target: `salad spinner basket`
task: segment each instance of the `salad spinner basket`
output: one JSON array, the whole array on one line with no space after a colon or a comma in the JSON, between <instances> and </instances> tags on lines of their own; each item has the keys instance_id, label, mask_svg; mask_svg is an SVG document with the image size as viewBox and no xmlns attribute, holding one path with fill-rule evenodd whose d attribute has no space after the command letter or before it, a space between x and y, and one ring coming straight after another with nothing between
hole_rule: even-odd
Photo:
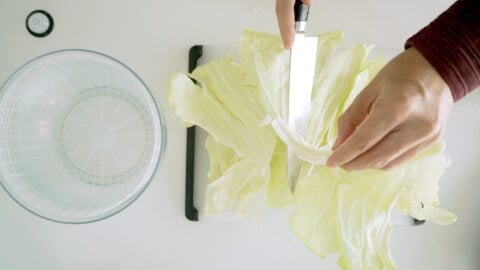
<instances>
[{"instance_id":1,"label":"salad spinner basket","mask_svg":"<svg viewBox=\"0 0 480 270\"><path fill-rule=\"evenodd\" d=\"M86 223L106 218L122 210L135 200L146 188L158 166L165 146L165 129L161 115L147 87L135 73L117 60L99 53L83 50L65 50L47 54L34 59L18 69L7 80L0 90L0 182L10 196L27 210L46 219L67 223Z\"/></svg>"}]
</instances>

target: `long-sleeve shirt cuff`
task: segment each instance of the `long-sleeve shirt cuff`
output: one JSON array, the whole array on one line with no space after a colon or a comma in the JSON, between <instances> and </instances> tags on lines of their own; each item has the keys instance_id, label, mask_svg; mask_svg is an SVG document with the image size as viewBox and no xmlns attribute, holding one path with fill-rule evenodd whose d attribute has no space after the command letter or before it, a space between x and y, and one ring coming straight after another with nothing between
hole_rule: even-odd
<instances>
[{"instance_id":1,"label":"long-sleeve shirt cuff","mask_svg":"<svg viewBox=\"0 0 480 270\"><path fill-rule=\"evenodd\" d=\"M476 88L480 86L480 1L476 0L460 0L455 3L448 9L427 26L407 40L405 47L408 48L414 46L429 62L436 70L448 85L452 93L453 99L457 101Z\"/></svg>"}]
</instances>

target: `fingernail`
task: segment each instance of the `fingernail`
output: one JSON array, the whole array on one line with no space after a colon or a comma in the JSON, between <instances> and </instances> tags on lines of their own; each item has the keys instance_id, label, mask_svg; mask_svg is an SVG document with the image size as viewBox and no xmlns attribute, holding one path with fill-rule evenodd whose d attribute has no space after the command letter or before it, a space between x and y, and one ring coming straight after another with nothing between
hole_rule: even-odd
<instances>
[{"instance_id":1,"label":"fingernail","mask_svg":"<svg viewBox=\"0 0 480 270\"><path fill-rule=\"evenodd\" d=\"M328 167L332 168L337 166L336 162L333 160L329 158L328 160L327 158L327 164L326 162L327 167Z\"/></svg>"}]
</instances>

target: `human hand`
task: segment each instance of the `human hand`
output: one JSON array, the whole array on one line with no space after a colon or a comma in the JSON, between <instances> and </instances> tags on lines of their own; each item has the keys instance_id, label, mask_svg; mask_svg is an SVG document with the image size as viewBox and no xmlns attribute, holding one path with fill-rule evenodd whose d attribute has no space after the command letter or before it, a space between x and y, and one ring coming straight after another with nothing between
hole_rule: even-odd
<instances>
[{"instance_id":1,"label":"human hand","mask_svg":"<svg viewBox=\"0 0 480 270\"><path fill-rule=\"evenodd\" d=\"M295 23L294 8L295 0L276 0L276 6L275 8L279 27L285 49L290 49L293 44L295 36ZM312 4L313 0L302 0L303 4L310 5Z\"/></svg>"},{"instance_id":2,"label":"human hand","mask_svg":"<svg viewBox=\"0 0 480 270\"><path fill-rule=\"evenodd\" d=\"M386 65L359 95L338 120L338 136L333 148L333 152L327 161L327 165L331 167L339 166L347 170L358 170L370 168L381 169L389 169L397 166L411 158L442 136L447 118L453 104L453 99L449 87L431 65L415 48L411 47L399 55Z\"/></svg>"}]
</instances>

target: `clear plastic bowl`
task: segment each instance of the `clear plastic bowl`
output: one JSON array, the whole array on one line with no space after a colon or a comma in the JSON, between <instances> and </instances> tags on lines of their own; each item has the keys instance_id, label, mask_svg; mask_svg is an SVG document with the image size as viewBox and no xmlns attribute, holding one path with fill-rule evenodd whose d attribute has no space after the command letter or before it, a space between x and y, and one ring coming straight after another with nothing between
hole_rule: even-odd
<instances>
[{"instance_id":1,"label":"clear plastic bowl","mask_svg":"<svg viewBox=\"0 0 480 270\"><path fill-rule=\"evenodd\" d=\"M148 88L134 72L118 61L108 56L95 52L83 50L62 50L41 56L27 63L10 76L0 91L0 182L11 197L26 209L42 218L65 223L85 223L100 220L113 215L128 206L145 190L157 168L166 143L166 132L161 115Z\"/></svg>"}]
</instances>

